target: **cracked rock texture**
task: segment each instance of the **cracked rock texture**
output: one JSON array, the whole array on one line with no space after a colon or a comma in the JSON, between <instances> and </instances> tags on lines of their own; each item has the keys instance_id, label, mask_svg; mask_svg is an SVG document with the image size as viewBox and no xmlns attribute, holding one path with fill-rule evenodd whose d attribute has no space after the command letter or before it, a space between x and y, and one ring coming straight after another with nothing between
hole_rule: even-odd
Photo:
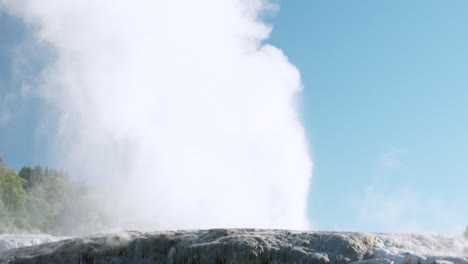
<instances>
[{"instance_id":1,"label":"cracked rock texture","mask_svg":"<svg viewBox=\"0 0 468 264\"><path fill-rule=\"evenodd\" d=\"M324 232L306 232L278 230L232 229L212 229L214 230L171 231L144 233L132 231L106 235L98 235L79 238L73 238L31 246L11 249L0 254L0 263L40 263L78 263L82 264L107 263L269 263L311 263L324 264L328 263L383 264L397 263L408 264L449 264L468 263L467 242L462 238L445 238L437 236L430 236L403 234L383 234Z\"/></svg>"}]
</instances>

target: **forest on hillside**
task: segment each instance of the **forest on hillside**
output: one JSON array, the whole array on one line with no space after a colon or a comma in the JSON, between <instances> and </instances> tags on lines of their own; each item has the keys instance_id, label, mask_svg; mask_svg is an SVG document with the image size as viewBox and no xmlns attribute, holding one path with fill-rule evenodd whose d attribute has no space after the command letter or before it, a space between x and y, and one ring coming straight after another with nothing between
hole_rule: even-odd
<instances>
[{"instance_id":1,"label":"forest on hillside","mask_svg":"<svg viewBox=\"0 0 468 264\"><path fill-rule=\"evenodd\" d=\"M104 224L103 217L92 205L92 201L87 187L78 181L74 181L63 171L40 166L30 167L23 167L18 173L9 167L0 159L0 233L46 233L60 235L82 234L94 230L99 230Z\"/></svg>"}]
</instances>

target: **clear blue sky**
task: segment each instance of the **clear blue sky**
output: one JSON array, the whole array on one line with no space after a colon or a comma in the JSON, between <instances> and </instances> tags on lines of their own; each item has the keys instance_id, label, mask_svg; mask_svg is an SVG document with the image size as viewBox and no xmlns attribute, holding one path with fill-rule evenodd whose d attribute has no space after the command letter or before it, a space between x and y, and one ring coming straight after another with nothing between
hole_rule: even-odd
<instances>
[{"instance_id":1,"label":"clear blue sky","mask_svg":"<svg viewBox=\"0 0 468 264\"><path fill-rule=\"evenodd\" d=\"M301 71L304 84L303 115L315 163L314 177L310 199L310 217L320 229L388 231L420 230L426 232L456 233L457 224L468 223L468 165L468 33L468 1L410 1L400 0L384 1L362 0L346 1L330 0L314 1L281 1L281 10L275 20L272 42L283 49L290 59Z\"/></svg>"},{"instance_id":2,"label":"clear blue sky","mask_svg":"<svg viewBox=\"0 0 468 264\"><path fill-rule=\"evenodd\" d=\"M314 229L388 232L392 231L435 232L447 234L461 233L468 222L468 123L466 122L468 109L468 2L463 0L443 1L421 0L417 1L391 0L384 1L366 0L297 0L293 1L280 1L280 11L273 20L275 27L269 42L283 49L292 62L300 69L305 89L302 102L302 112L315 165L309 201L309 215ZM14 116L9 123L0 127L0 151L9 165L17 169L24 165L48 163L41 154L45 143L37 142L34 130L41 123L38 118L41 107L31 98L6 99L9 90L19 86L15 79L11 51L25 34L19 22L0 14L0 113L6 107Z\"/></svg>"},{"instance_id":3,"label":"clear blue sky","mask_svg":"<svg viewBox=\"0 0 468 264\"><path fill-rule=\"evenodd\" d=\"M24 74L18 75L18 69L25 73L30 73L31 76L36 76L41 68L45 63L46 56L41 55L44 51L38 51L36 47L29 47L24 44L33 35L23 25L19 20L0 12L0 154L8 165L19 171L22 166L39 164L47 166L49 163L44 154L49 142L43 141L47 128L43 128L41 117L41 112L47 108L34 96L21 96L21 94L31 95L32 89L23 85L22 80ZM15 56L19 53L26 53L29 61L25 62L17 59L26 56ZM34 79L26 80L29 83L35 83Z\"/></svg>"}]
</instances>

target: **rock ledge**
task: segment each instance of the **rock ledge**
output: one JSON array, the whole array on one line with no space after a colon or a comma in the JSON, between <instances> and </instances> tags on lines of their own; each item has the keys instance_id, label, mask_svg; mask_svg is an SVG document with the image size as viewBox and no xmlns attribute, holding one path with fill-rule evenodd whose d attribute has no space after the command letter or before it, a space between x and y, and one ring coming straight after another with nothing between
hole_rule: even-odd
<instances>
[{"instance_id":1,"label":"rock ledge","mask_svg":"<svg viewBox=\"0 0 468 264\"><path fill-rule=\"evenodd\" d=\"M211 229L213 230L171 231L144 233L132 231L106 235L98 235L79 238L74 238L28 247L12 249L0 255L0 263L20 263L24 264L33 263L87 263L91 264L102 263L223 263L273 263L362 264L388 264L392 263L413 264L451 264L468 263L467 242L461 238L452 239L433 236L402 234L382 234L327 232L306 232L279 230L236 229Z\"/></svg>"}]
</instances>

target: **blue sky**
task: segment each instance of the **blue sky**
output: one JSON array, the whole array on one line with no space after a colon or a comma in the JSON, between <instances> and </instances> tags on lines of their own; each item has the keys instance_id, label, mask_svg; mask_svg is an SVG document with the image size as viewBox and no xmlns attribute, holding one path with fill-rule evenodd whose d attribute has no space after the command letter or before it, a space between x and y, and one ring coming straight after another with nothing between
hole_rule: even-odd
<instances>
[{"instance_id":1,"label":"blue sky","mask_svg":"<svg viewBox=\"0 0 468 264\"><path fill-rule=\"evenodd\" d=\"M16 77L16 72L20 67L22 71L29 71L32 73L41 67L40 59L32 57L34 65L27 65L22 62L17 60L18 56L14 56L19 52L29 52L28 47L22 46L26 38L30 37L28 33L19 20L15 19L0 12L0 153L7 164L12 167L18 170L24 165L37 164L48 164L43 154L46 143L38 140L37 130L41 109L41 104L34 96L21 96L21 93L28 93L27 87L23 87L20 79Z\"/></svg>"},{"instance_id":2,"label":"blue sky","mask_svg":"<svg viewBox=\"0 0 468 264\"><path fill-rule=\"evenodd\" d=\"M468 222L467 204L468 170L468 127L466 121L468 110L468 18L466 14L468 2L464 1L328 1L281 1L281 10L275 20L272 42L283 49L293 63L300 69L305 87L302 111L315 163L314 176L310 198L310 217L320 229L386 231L399 231L416 230L454 233L457 223ZM395 202L387 206L393 209L386 213L372 202L385 199Z\"/></svg>"},{"instance_id":3,"label":"blue sky","mask_svg":"<svg viewBox=\"0 0 468 264\"><path fill-rule=\"evenodd\" d=\"M301 109L314 161L314 174L309 200L309 215L313 229L392 232L435 232L449 234L461 233L468 222L467 204L468 170L468 126L466 119L468 112L468 26L468 2L459 0L450 2L423 0L418 1L326 0L280 1L280 11L273 20L274 29L270 43L280 47L301 72L304 85L304 90ZM27 35L19 22L0 14L0 111L8 109L12 116L10 121L0 125L0 151L9 165L18 170L22 165L47 164L44 153L46 143L37 140L35 129L39 124L41 105L31 97L20 97L13 91L22 85L14 77L14 70L19 62L13 61L11 54L19 51L14 47ZM37 68L42 64L38 58Z\"/></svg>"}]
</instances>

